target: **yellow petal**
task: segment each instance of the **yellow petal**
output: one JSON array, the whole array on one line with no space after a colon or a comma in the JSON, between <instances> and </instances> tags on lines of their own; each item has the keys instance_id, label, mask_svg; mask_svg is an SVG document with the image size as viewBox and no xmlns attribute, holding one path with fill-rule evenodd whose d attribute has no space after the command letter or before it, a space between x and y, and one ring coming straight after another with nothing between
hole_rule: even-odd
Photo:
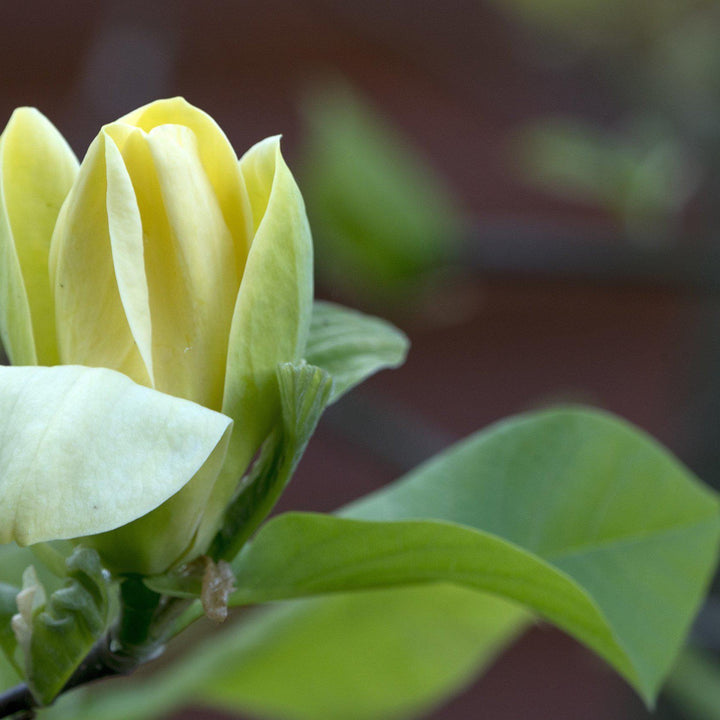
<instances>
[{"instance_id":1,"label":"yellow petal","mask_svg":"<svg viewBox=\"0 0 720 720\"><path fill-rule=\"evenodd\" d=\"M257 231L252 243L234 312L229 346L223 412L234 419L235 424L225 467L215 487L199 535L198 548L211 536L222 512L236 486L239 475L279 417L279 396L275 372L278 364L299 359L303 356L311 315L313 290L312 267L312 242L302 197L280 151L279 138L269 138L250 149L240 163L252 204Z\"/></svg>"},{"instance_id":2,"label":"yellow petal","mask_svg":"<svg viewBox=\"0 0 720 720\"><path fill-rule=\"evenodd\" d=\"M129 327L146 368L150 383L154 386L154 375L152 351L152 326L148 286L144 265L144 242L142 221L134 188L120 151L112 138L105 133L105 153L107 188L107 216L113 263L118 289Z\"/></svg>"},{"instance_id":3,"label":"yellow petal","mask_svg":"<svg viewBox=\"0 0 720 720\"><path fill-rule=\"evenodd\" d=\"M117 573L131 572L146 575L162 573L193 555L189 554L194 546L197 529L201 521L208 498L225 459L231 430L228 429L198 471L180 491L150 513L122 527L85 540L99 551L107 567Z\"/></svg>"},{"instance_id":4,"label":"yellow petal","mask_svg":"<svg viewBox=\"0 0 720 720\"><path fill-rule=\"evenodd\" d=\"M121 268L138 260L132 241L112 243L108 215L108 206L114 211L115 229L126 224L131 230L137 221L132 219L131 201L126 197L127 186L117 165L113 164L108 168L106 156L113 158L114 152L105 148L109 140L102 132L91 145L81 165L79 174L60 213L52 240L50 269L55 295L58 342L61 363L111 368L127 375L137 382L150 385L150 369L145 365L127 318L117 281L113 251L128 253L117 260ZM133 269L129 268L124 275L142 279L145 270L141 264ZM121 222L118 208L127 210L127 217Z\"/></svg>"},{"instance_id":5,"label":"yellow petal","mask_svg":"<svg viewBox=\"0 0 720 720\"><path fill-rule=\"evenodd\" d=\"M228 139L214 120L206 113L187 102L184 98L177 97L155 101L120 118L119 122L134 126L149 134L154 128L167 124L184 126L191 129L197 139L198 155L217 198L228 228L236 244L237 273L241 276L253 233L252 218L246 189L242 177L237 171L237 157Z\"/></svg>"},{"instance_id":6,"label":"yellow petal","mask_svg":"<svg viewBox=\"0 0 720 720\"><path fill-rule=\"evenodd\" d=\"M217 450L222 459L231 419L198 405L139 386L121 374L105 369L73 366L0 368L0 517L0 544L14 541L23 544L82 536L110 530L144 516L186 486ZM190 538L176 552L181 552Z\"/></svg>"},{"instance_id":7,"label":"yellow petal","mask_svg":"<svg viewBox=\"0 0 720 720\"><path fill-rule=\"evenodd\" d=\"M144 262L152 321L152 364L156 389L217 409L221 407L228 339L234 304L240 281L237 271L236 247L211 184L200 160L197 138L190 128L174 125L162 125L147 132L117 123L106 127L106 132L114 137L124 136L120 143L124 165L132 182L145 238Z\"/></svg>"},{"instance_id":8,"label":"yellow petal","mask_svg":"<svg viewBox=\"0 0 720 720\"><path fill-rule=\"evenodd\" d=\"M19 108L13 114L0 140L0 334L12 363L20 365L57 364L54 304L48 274L48 257L51 238L60 208L77 174L78 161L62 136L46 117L33 108Z\"/></svg>"}]
</instances>

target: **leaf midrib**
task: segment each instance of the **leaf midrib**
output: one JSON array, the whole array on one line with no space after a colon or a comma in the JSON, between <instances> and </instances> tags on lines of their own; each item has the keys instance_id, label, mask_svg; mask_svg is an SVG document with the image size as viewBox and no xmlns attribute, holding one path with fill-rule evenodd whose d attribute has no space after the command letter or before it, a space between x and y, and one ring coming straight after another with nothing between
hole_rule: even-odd
<instances>
[{"instance_id":1,"label":"leaf midrib","mask_svg":"<svg viewBox=\"0 0 720 720\"><path fill-rule=\"evenodd\" d=\"M677 533L681 533L689 529L701 526L715 520L716 525L720 519L719 514L715 512L704 517L681 524L618 537L614 537L603 541L581 544L567 548L560 552L555 553L543 554L529 548L525 549L550 563L566 559L570 557L602 551L615 546L631 545Z\"/></svg>"}]
</instances>

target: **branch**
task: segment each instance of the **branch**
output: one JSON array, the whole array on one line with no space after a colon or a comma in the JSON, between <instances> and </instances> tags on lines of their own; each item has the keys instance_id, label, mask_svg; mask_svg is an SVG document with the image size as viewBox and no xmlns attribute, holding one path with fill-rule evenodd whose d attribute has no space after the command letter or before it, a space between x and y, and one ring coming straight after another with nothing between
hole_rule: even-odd
<instances>
[{"instance_id":1,"label":"branch","mask_svg":"<svg viewBox=\"0 0 720 720\"><path fill-rule=\"evenodd\" d=\"M129 674L139 665L138 661L125 655L116 654L110 651L108 635L95 645L75 671L62 690L63 693L82 685L107 677ZM30 690L26 684L21 684L0 695L0 718L7 718L21 712L25 713L22 717L32 718L38 705Z\"/></svg>"}]
</instances>

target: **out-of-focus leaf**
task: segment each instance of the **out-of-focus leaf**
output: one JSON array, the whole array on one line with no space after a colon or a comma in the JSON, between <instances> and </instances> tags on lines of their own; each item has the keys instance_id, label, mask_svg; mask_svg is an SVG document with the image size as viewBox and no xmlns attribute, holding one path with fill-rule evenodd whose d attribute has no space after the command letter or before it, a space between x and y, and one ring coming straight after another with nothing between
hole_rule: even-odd
<instances>
[{"instance_id":1,"label":"out-of-focus leaf","mask_svg":"<svg viewBox=\"0 0 720 720\"><path fill-rule=\"evenodd\" d=\"M290 604L251 620L227 634L216 649L207 646L204 671L205 683L196 685L195 696L215 706L283 720L315 720L337 718L356 720L409 717L435 704L463 686L513 640L527 621L527 615L521 610L498 599L448 585L350 594Z\"/></svg>"},{"instance_id":2,"label":"out-of-focus leaf","mask_svg":"<svg viewBox=\"0 0 720 720\"><path fill-rule=\"evenodd\" d=\"M668 680L666 691L669 698L685 720L720 720L720 665L717 660L707 653L697 650L687 650L680 658Z\"/></svg>"},{"instance_id":3,"label":"out-of-focus leaf","mask_svg":"<svg viewBox=\"0 0 720 720\"><path fill-rule=\"evenodd\" d=\"M253 612L239 625L225 629L174 666L145 682L135 682L132 692L105 687L99 692L64 697L46 712L48 720L148 720L162 716L182 704L204 702L222 708L286 720L316 720L327 719L370 720L412 717L463 687L519 634L530 619L524 611L499 599L461 588L443 586L364 592L285 604L280 607Z\"/></svg>"},{"instance_id":4,"label":"out-of-focus leaf","mask_svg":"<svg viewBox=\"0 0 720 720\"><path fill-rule=\"evenodd\" d=\"M17 641L11 626L11 619L18 611L16 600L19 588L5 583L0 582L0 657L4 654L6 661L19 673L20 669L17 663L15 654L17 646ZM3 675L2 669L0 669L0 682Z\"/></svg>"},{"instance_id":5,"label":"out-of-focus leaf","mask_svg":"<svg viewBox=\"0 0 720 720\"><path fill-rule=\"evenodd\" d=\"M332 402L381 369L398 367L404 362L409 344L407 337L388 322L333 303L315 301L306 353L307 361L329 372L333 380Z\"/></svg>"},{"instance_id":6,"label":"out-of-focus leaf","mask_svg":"<svg viewBox=\"0 0 720 720\"><path fill-rule=\"evenodd\" d=\"M554 118L532 124L518 134L513 151L522 178L539 187L563 197L596 205L608 211L624 225L629 236L634 239L662 240L674 230L672 223L696 188L697 179L685 152L676 139L652 123L637 123L626 132L603 132L586 124L568 119Z\"/></svg>"},{"instance_id":7,"label":"out-of-focus leaf","mask_svg":"<svg viewBox=\"0 0 720 720\"><path fill-rule=\"evenodd\" d=\"M309 135L304 159L302 184L317 248L318 273L329 281L370 297L405 292L451 261L461 232L462 221L451 195L437 175L403 136L347 86L336 83L308 96L304 105Z\"/></svg>"},{"instance_id":8,"label":"out-of-focus leaf","mask_svg":"<svg viewBox=\"0 0 720 720\"><path fill-rule=\"evenodd\" d=\"M24 569L35 562L33 554L29 548L20 548L15 543L6 544L0 545L0 582L20 587L22 580L22 576Z\"/></svg>"},{"instance_id":9,"label":"out-of-focus leaf","mask_svg":"<svg viewBox=\"0 0 720 720\"><path fill-rule=\"evenodd\" d=\"M671 31L694 7L694 3L677 2L677 0L659 0L653 3L653 13L648 16L647 9L640 3L628 3L622 0L495 0L495 5L531 27L551 36L555 43L560 37L569 48L597 54L607 62L610 53L633 49L641 52L649 42L647 37L661 37Z\"/></svg>"},{"instance_id":10,"label":"out-of-focus leaf","mask_svg":"<svg viewBox=\"0 0 720 720\"><path fill-rule=\"evenodd\" d=\"M0 653L0 692L3 692L19 683L21 681L20 677L14 667L3 653Z\"/></svg>"}]
</instances>

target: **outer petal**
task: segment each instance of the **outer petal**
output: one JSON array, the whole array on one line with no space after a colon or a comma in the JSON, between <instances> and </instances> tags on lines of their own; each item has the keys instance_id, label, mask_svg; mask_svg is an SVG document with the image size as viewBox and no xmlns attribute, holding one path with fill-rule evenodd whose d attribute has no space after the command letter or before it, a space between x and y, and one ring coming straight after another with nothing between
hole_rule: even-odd
<instances>
[{"instance_id":1,"label":"outer petal","mask_svg":"<svg viewBox=\"0 0 720 720\"><path fill-rule=\"evenodd\" d=\"M278 417L280 405L275 371L278 364L299 359L303 355L311 317L313 289L312 270L312 242L302 197L280 151L279 137L269 138L250 149L240 163L251 200L256 230L234 311L228 354L223 412L234 419L235 427L225 468L213 492L199 536L199 547L212 535L222 512L236 486L238 477Z\"/></svg>"},{"instance_id":2,"label":"outer petal","mask_svg":"<svg viewBox=\"0 0 720 720\"><path fill-rule=\"evenodd\" d=\"M184 559L195 546L196 532L202 518L208 498L225 460L230 434L229 428L223 437L202 466L180 491L150 513L122 527L93 537L88 541L99 550L106 565L116 573L131 572L149 575L163 573Z\"/></svg>"},{"instance_id":3,"label":"outer petal","mask_svg":"<svg viewBox=\"0 0 720 720\"><path fill-rule=\"evenodd\" d=\"M145 388L114 371L73 366L33 368L23 367L0 368L0 520L0 543L15 541L22 544L94 534L121 526L153 510L184 487L205 463L229 431L232 422L227 417L186 401Z\"/></svg>"},{"instance_id":4,"label":"outer petal","mask_svg":"<svg viewBox=\"0 0 720 720\"><path fill-rule=\"evenodd\" d=\"M111 368L122 372L141 384L151 385L151 368L147 366L139 349L143 347L142 332L135 338L133 333L140 325L130 326L122 300L129 301L127 284L121 296L117 278L117 267L122 277L133 277L138 284L144 283L144 268L137 244L128 239L138 226L127 180L114 152L107 146L110 141L102 132L91 145L82 163L79 174L59 215L52 241L50 267L55 296L59 352L61 363ZM114 221L112 232L109 222L109 215Z\"/></svg>"},{"instance_id":5,"label":"outer petal","mask_svg":"<svg viewBox=\"0 0 720 720\"><path fill-rule=\"evenodd\" d=\"M60 208L77 174L78 161L62 136L44 115L32 108L19 108L13 113L0 141L0 334L11 361L17 365L54 364L58 361L55 333L54 305L48 274L48 257L51 238Z\"/></svg>"}]
</instances>

